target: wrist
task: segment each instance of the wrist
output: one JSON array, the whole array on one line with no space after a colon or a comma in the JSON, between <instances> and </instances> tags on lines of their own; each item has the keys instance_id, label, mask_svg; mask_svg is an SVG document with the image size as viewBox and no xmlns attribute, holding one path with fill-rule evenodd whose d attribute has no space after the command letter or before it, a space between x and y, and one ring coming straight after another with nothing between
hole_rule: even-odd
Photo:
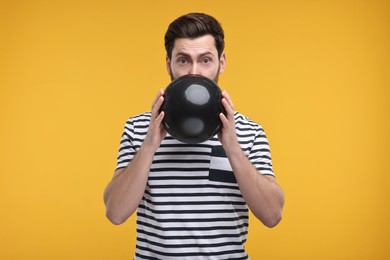
<instances>
[{"instance_id":1,"label":"wrist","mask_svg":"<svg viewBox=\"0 0 390 260\"><path fill-rule=\"evenodd\" d=\"M154 156L155 153L159 146L160 145L155 145L151 142L149 142L145 139L138 152L139 153L145 154L147 155Z\"/></svg>"},{"instance_id":2,"label":"wrist","mask_svg":"<svg viewBox=\"0 0 390 260\"><path fill-rule=\"evenodd\" d=\"M224 149L226 154L229 158L229 156L235 157L239 156L243 154L243 152L239 143L237 142L239 141L233 141L235 142L231 142L228 144L223 145L223 149Z\"/></svg>"}]
</instances>

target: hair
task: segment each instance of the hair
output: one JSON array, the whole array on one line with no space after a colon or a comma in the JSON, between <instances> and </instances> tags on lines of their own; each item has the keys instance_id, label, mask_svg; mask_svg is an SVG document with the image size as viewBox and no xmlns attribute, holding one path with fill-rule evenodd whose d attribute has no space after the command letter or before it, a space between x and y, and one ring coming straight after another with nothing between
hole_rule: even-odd
<instances>
[{"instance_id":1,"label":"hair","mask_svg":"<svg viewBox=\"0 0 390 260\"><path fill-rule=\"evenodd\" d=\"M215 43L219 58L220 58L225 46L224 39L224 32L222 28L220 23L213 17L209 15L202 13L189 13L178 18L171 23L168 28L164 38L165 42L165 48L167 53L167 57L170 59L172 55L172 51L174 47L175 40L179 38L188 38L192 39L206 35L210 34L214 37Z\"/></svg>"}]
</instances>

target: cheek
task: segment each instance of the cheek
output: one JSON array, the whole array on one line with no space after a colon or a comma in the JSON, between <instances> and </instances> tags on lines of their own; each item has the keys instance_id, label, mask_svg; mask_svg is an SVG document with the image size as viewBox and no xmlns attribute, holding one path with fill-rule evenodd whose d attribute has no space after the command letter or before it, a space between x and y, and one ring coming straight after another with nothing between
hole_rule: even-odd
<instances>
[{"instance_id":1,"label":"cheek","mask_svg":"<svg viewBox=\"0 0 390 260\"><path fill-rule=\"evenodd\" d=\"M172 66L172 63L171 66L169 68L169 72L171 76L172 77L177 78L184 75L184 70L179 68L176 66Z\"/></svg>"},{"instance_id":2,"label":"cheek","mask_svg":"<svg viewBox=\"0 0 390 260\"><path fill-rule=\"evenodd\" d=\"M219 73L220 70L219 67L215 67L217 68L213 68L212 70L207 71L207 75L204 75L210 78L212 78L216 77Z\"/></svg>"},{"instance_id":3,"label":"cheek","mask_svg":"<svg viewBox=\"0 0 390 260\"><path fill-rule=\"evenodd\" d=\"M171 75L173 78L177 78L183 76L187 74L184 70L182 70L175 68L171 68Z\"/></svg>"}]
</instances>

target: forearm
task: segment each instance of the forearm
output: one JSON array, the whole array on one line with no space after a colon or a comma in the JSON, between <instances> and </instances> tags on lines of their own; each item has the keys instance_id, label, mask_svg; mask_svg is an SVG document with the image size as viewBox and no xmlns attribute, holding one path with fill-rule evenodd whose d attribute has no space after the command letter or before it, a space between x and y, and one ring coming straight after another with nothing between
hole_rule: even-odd
<instances>
[{"instance_id":1,"label":"forearm","mask_svg":"<svg viewBox=\"0 0 390 260\"><path fill-rule=\"evenodd\" d=\"M223 126L219 134L219 138L226 153L240 189L242 195L247 204L256 217L265 225L269 227L275 226L281 219L284 202L284 194L273 176L266 176L259 173L246 156L242 150L237 138L234 114L234 107L231 99L227 92L223 90L222 95L222 103L227 114L220 113L220 119L223 125Z\"/></svg>"},{"instance_id":2,"label":"forearm","mask_svg":"<svg viewBox=\"0 0 390 260\"><path fill-rule=\"evenodd\" d=\"M142 145L130 163L125 169L116 171L113 178L106 188L104 194L104 200L106 207L106 216L115 224L122 224L126 219L132 215L137 208L144 194L151 165L153 161L154 155L166 135L166 131L162 125L162 121L164 117L164 112L158 112L164 100L163 95L163 90L160 90L152 104L152 108L151 117L147 134Z\"/></svg>"},{"instance_id":3,"label":"forearm","mask_svg":"<svg viewBox=\"0 0 390 260\"><path fill-rule=\"evenodd\" d=\"M104 199L106 207L106 215L111 222L115 224L121 224L135 212L143 196L147 182L150 169L152 163L155 150L145 145L143 145L127 167L117 172L116 173L104 192Z\"/></svg>"},{"instance_id":4,"label":"forearm","mask_svg":"<svg viewBox=\"0 0 390 260\"><path fill-rule=\"evenodd\" d=\"M272 227L278 224L281 219L284 200L283 192L273 176L268 176L260 174L245 155L238 144L230 146L226 153L234 173L241 192L248 206L254 215L268 227Z\"/></svg>"}]
</instances>

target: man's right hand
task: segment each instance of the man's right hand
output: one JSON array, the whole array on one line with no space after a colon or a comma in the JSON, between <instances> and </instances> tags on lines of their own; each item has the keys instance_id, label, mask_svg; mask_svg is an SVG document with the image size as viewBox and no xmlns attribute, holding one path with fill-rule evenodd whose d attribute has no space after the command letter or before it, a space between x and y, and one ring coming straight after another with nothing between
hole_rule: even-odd
<instances>
[{"instance_id":1,"label":"man's right hand","mask_svg":"<svg viewBox=\"0 0 390 260\"><path fill-rule=\"evenodd\" d=\"M151 117L151 118L148 131L143 144L155 150L157 150L165 136L166 136L167 132L165 128L162 123L165 114L162 110L160 113L160 109L164 101L164 92L161 88L160 90L157 94L152 104Z\"/></svg>"}]
</instances>

